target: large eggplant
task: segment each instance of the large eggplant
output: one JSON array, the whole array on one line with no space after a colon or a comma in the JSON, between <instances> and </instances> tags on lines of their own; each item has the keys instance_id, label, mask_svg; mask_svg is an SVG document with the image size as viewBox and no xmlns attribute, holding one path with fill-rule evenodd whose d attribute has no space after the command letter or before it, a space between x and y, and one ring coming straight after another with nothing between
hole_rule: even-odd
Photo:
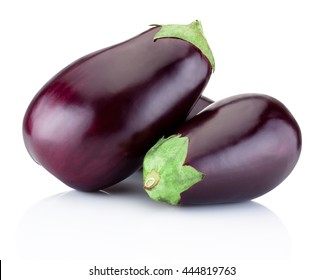
<instances>
[{"instance_id":1,"label":"large eggplant","mask_svg":"<svg viewBox=\"0 0 323 280\"><path fill-rule=\"evenodd\" d=\"M203 35L200 22L196 21L188 25L171 25L155 26L133 38L117 45L100 50L85 56L69 65L50 80L37 94L27 109L23 123L23 134L26 147L32 158L64 183L73 188L84 191L96 191L110 186L122 180L138 169L146 152L162 135L173 129L183 122L200 96L210 77L214 63L211 51Z\"/></svg>"},{"instance_id":2,"label":"large eggplant","mask_svg":"<svg viewBox=\"0 0 323 280\"><path fill-rule=\"evenodd\" d=\"M211 105L176 130L174 134L166 138L161 138L151 149L145 157L143 166L145 189L151 198L158 201L164 201L174 205L181 204L206 204L239 202L253 199L267 193L281 183L291 172L295 166L300 156L302 140L299 126L295 119L286 107L279 101L267 95L257 94L242 94L225 99Z\"/></svg>"}]
</instances>

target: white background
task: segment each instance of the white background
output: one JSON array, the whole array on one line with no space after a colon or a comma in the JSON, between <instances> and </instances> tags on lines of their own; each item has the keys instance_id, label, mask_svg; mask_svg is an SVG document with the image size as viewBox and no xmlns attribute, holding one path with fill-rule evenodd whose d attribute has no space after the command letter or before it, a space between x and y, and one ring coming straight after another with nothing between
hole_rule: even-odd
<instances>
[{"instance_id":1,"label":"white background","mask_svg":"<svg viewBox=\"0 0 323 280\"><path fill-rule=\"evenodd\" d=\"M231 279L267 279L297 276L310 279L322 279L322 166L322 105L320 97L323 92L323 10L319 1L275 1L189 1L164 0L160 1L95 1L40 1L0 1L0 79L1 84L0 121L0 170L1 174L0 193L0 255L3 279L94 279L88 275L88 269L94 266L140 267L146 264L152 267L182 269L185 265L237 266L238 275ZM249 203L222 206L188 207L174 207L150 201L141 188L140 178L136 175L107 194L86 194L73 191L32 161L23 144L21 129L24 113L32 98L43 84L62 68L74 60L90 52L125 40L147 29L150 23L188 23L196 19L201 20L216 61L216 69L204 94L216 100L236 94L249 92L266 93L282 101L290 110L298 121L303 133L303 150L298 164L290 176L275 190ZM172 279L191 279L191 277L178 274ZM155 277L145 279L160 279Z\"/></svg>"}]
</instances>

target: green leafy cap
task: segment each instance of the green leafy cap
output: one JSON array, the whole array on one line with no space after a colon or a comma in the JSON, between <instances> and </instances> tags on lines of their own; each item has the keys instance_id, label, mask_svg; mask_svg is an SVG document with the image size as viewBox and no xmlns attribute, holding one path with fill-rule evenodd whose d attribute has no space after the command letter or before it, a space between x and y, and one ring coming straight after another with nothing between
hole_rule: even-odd
<instances>
[{"instance_id":1,"label":"green leafy cap","mask_svg":"<svg viewBox=\"0 0 323 280\"><path fill-rule=\"evenodd\" d=\"M201 22L197 20L187 25L174 24L166 25L162 25L154 24L151 26L159 26L162 28L154 35L154 40L162 38L178 38L186 41L192 44L197 47L208 60L211 65L213 73L215 68L215 63L213 55L210 47L204 35Z\"/></svg>"},{"instance_id":2,"label":"green leafy cap","mask_svg":"<svg viewBox=\"0 0 323 280\"><path fill-rule=\"evenodd\" d=\"M189 138L178 135L174 135L167 138L161 138L147 153L144 159L143 167L144 187L150 198L156 201L163 201L173 205L178 205L181 199L180 194L204 178L204 174L198 171L192 167L184 164L188 153Z\"/></svg>"}]
</instances>

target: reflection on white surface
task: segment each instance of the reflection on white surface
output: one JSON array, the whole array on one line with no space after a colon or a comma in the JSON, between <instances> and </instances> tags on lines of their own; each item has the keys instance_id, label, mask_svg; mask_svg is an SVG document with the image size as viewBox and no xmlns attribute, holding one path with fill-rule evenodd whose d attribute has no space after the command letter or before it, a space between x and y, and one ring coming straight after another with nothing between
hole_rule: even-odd
<instances>
[{"instance_id":1,"label":"reflection on white surface","mask_svg":"<svg viewBox=\"0 0 323 280\"><path fill-rule=\"evenodd\" d=\"M120 260L124 259L149 260L194 260L239 259L243 260L264 259L283 259L288 258L290 247L290 242L287 231L282 223L274 213L258 203L252 202L237 204L187 207L176 207L152 201L147 197L141 186L141 177L139 172L115 187L108 189L109 193L84 193L73 190L47 198L37 203L28 210L22 218L17 230L17 247L19 255L24 258L51 259L107 259Z\"/></svg>"}]
</instances>

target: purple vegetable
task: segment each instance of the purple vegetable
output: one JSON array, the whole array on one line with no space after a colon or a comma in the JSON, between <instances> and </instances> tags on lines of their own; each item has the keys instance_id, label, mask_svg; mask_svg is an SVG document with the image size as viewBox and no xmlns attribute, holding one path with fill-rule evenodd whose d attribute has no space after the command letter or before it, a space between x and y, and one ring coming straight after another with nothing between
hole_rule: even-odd
<instances>
[{"instance_id":1,"label":"purple vegetable","mask_svg":"<svg viewBox=\"0 0 323 280\"><path fill-rule=\"evenodd\" d=\"M184 121L200 96L210 77L214 63L211 51L202 33L200 22L196 21L188 25L172 25L156 26L129 40L119 44L87 55L69 65L50 80L37 94L27 109L23 123L23 134L26 148L34 160L67 185L73 188L84 191L96 191L110 186L124 179L140 167L145 153L161 136L175 128Z\"/></svg>"},{"instance_id":2,"label":"purple vegetable","mask_svg":"<svg viewBox=\"0 0 323 280\"><path fill-rule=\"evenodd\" d=\"M253 199L268 192L280 184L291 172L295 166L300 156L302 142L300 129L295 119L289 111L281 102L267 95L255 94L242 94L214 103L190 120L186 122L170 137L160 139L146 155L143 166L144 174L145 188L150 197L155 200L167 202L171 204L205 204L239 202Z\"/></svg>"}]
</instances>

